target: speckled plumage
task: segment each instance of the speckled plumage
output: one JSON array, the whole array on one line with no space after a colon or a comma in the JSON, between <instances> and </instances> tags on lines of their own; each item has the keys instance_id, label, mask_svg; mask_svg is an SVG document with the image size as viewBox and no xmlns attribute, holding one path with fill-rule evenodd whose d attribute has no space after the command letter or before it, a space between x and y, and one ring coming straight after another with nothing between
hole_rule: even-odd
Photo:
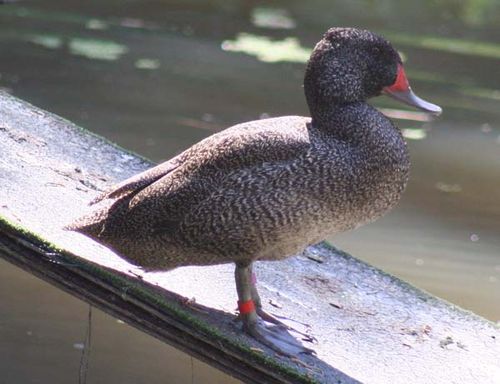
<instances>
[{"instance_id":1,"label":"speckled plumage","mask_svg":"<svg viewBox=\"0 0 500 384\"><path fill-rule=\"evenodd\" d=\"M394 83L399 56L385 40L369 32L345 28L331 28L316 46L307 67L304 83L305 92L312 118L291 116L248 122L234 126L205 139L174 158L119 184L98 199L101 203L93 213L76 221L69 228L83 233L112 248L128 260L149 270L164 270L183 265L206 265L230 262L246 264L254 260L277 260L292 255L332 234L348 230L378 218L398 201L408 179L409 161L406 146L399 130L383 115L365 102L367 98L378 95L383 88Z\"/></svg>"}]
</instances>

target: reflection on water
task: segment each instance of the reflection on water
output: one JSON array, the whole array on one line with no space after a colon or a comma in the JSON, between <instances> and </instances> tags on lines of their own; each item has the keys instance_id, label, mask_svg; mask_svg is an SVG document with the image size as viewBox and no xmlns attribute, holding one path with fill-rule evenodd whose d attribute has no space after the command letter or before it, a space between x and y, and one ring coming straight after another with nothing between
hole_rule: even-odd
<instances>
[{"instance_id":1,"label":"reflection on water","mask_svg":"<svg viewBox=\"0 0 500 384\"><path fill-rule=\"evenodd\" d=\"M488 43L476 40L469 40L454 38L447 38L424 35L410 35L399 32L397 33L381 30L380 32L394 43L424 49L463 55L469 55L475 57L485 57L495 59L500 58L500 44Z\"/></svg>"},{"instance_id":2,"label":"reflection on water","mask_svg":"<svg viewBox=\"0 0 500 384\"><path fill-rule=\"evenodd\" d=\"M78 382L81 355L88 326L88 305L73 297L0 259L0 370L2 374L0 380L1 384L20 383L26 384L45 383L62 384ZM208 383L234 384L238 381L191 357L92 307L91 336L91 347L88 357L87 383L129 383L133 384L178 383L203 384Z\"/></svg>"},{"instance_id":3,"label":"reflection on water","mask_svg":"<svg viewBox=\"0 0 500 384\"><path fill-rule=\"evenodd\" d=\"M276 29L292 29L296 28L296 22L292 18L289 13L286 9L263 7L257 7L252 10L251 15L251 21L256 27Z\"/></svg>"},{"instance_id":4,"label":"reflection on water","mask_svg":"<svg viewBox=\"0 0 500 384\"><path fill-rule=\"evenodd\" d=\"M497 66L500 53L500 2L492 0L398 2L394 0L368 1L276 1L271 8L258 2L192 1L186 4L167 0L144 2L110 0L91 2L45 0L19 5L0 6L0 86L18 96L72 120L156 161L168 158L208 135L234 123L272 115L307 114L301 86L305 60L308 53L325 30L331 25L349 25L373 29L390 38L405 57L407 72L413 87L420 96L442 106L445 114L436 121L429 121L417 111L408 111L385 97L373 101L402 128L409 143L413 164L410 186L398 208L376 223L332 239L335 244L372 263L446 299L496 321L500 319L500 132L500 73ZM28 285L25 291L27 296L35 295ZM122 358L121 349L109 353ZM57 311L56 300L47 307ZM24 341L18 339L16 348L22 348Z\"/></svg>"},{"instance_id":5,"label":"reflection on water","mask_svg":"<svg viewBox=\"0 0 500 384\"><path fill-rule=\"evenodd\" d=\"M112 61L118 59L129 50L123 45L111 41L92 39L71 38L65 43L62 38L56 36L44 35L35 35L27 40L49 49L63 49L66 43L69 52L69 53L85 57L89 59Z\"/></svg>"},{"instance_id":6,"label":"reflection on water","mask_svg":"<svg viewBox=\"0 0 500 384\"><path fill-rule=\"evenodd\" d=\"M272 40L268 37L264 36L259 36L246 33L239 33L234 40L227 40L222 43L222 48L224 51L237 52L242 52L254 56L261 61L270 63L277 62L295 62L304 63L308 60L311 50L301 46L297 38L292 37L288 37L282 40Z\"/></svg>"}]
</instances>

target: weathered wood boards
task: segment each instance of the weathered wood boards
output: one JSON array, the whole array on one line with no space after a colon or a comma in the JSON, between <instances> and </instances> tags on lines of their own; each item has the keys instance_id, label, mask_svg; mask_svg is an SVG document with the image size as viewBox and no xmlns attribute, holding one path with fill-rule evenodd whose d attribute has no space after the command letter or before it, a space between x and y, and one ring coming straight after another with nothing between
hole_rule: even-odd
<instances>
[{"instance_id":1,"label":"weathered wood boards","mask_svg":"<svg viewBox=\"0 0 500 384\"><path fill-rule=\"evenodd\" d=\"M325 244L310 248L305 254L284 261L257 264L257 273L264 302L271 312L290 317L309 326L294 325L308 330L319 342L312 347L317 351L317 357L304 356L299 362L278 356L240 333L234 318L236 298L232 265L181 268L165 273L147 274L125 262L110 251L81 235L61 230L62 226L86 211L88 201L107 185L147 168L151 164L68 122L5 94L0 94L0 256L145 331L247 382L261 383L313 381L331 383L500 383L500 333L497 327L483 319L418 290Z\"/></svg>"}]
</instances>

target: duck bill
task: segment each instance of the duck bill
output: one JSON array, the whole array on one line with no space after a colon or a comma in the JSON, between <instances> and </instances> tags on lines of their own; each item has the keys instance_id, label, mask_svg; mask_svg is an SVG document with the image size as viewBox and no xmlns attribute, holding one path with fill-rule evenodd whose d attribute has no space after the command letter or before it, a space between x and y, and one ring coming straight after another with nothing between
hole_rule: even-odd
<instances>
[{"instance_id":1,"label":"duck bill","mask_svg":"<svg viewBox=\"0 0 500 384\"><path fill-rule=\"evenodd\" d=\"M391 86L383 88L384 93L399 101L434 115L440 115L442 111L441 107L423 100L413 93L410 86L403 67L402 64L398 64L396 80Z\"/></svg>"},{"instance_id":2,"label":"duck bill","mask_svg":"<svg viewBox=\"0 0 500 384\"><path fill-rule=\"evenodd\" d=\"M415 94L413 92L409 86L406 90L392 90L389 88L384 88L384 93L393 98L408 105L415 107L421 110L437 116L442 113L442 108L436 105L426 101L420 98Z\"/></svg>"}]
</instances>

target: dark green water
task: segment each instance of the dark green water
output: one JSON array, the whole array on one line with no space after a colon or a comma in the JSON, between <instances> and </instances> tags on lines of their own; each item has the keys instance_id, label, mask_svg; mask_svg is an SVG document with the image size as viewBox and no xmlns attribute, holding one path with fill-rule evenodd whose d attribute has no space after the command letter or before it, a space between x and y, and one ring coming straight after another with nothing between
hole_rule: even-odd
<instances>
[{"instance_id":1,"label":"dark green water","mask_svg":"<svg viewBox=\"0 0 500 384\"><path fill-rule=\"evenodd\" d=\"M422 114L406 114L406 108L382 97L372 102L392 115L406 118L395 120L408 138L413 164L411 182L398 208L378 222L330 240L345 250L416 285L494 321L500 320L500 107L500 1L490 0L441 0L412 2L388 1L130 1L39 1L0 5L0 87L43 108L50 110L156 161L167 159L195 142L234 123L269 116L308 114L301 89L305 58L328 26L355 26L371 29L387 36L405 57L407 72L414 90L422 97L442 106L445 112L437 121L427 122ZM60 383L77 376L79 354L63 352L83 337L85 330L86 306L75 301L75 317L60 317L59 308L73 300L63 295L45 302L43 314L37 296L50 289L10 267L3 267L2 289L15 286L24 294L15 299L1 296L0 332L9 332L8 349L0 337L0 372L10 371L10 382L56 382L42 358L32 367L33 375L22 370L22 355L32 364L37 350L50 352L66 371ZM194 369L177 363L178 371L138 363L133 380L128 381L118 371L97 368L104 361L97 351L91 363L98 381L153 382L151 377L171 377L172 382L191 382L192 376L182 376L184 371L196 372L194 382L230 382L217 374ZM137 337L138 349L131 353L117 335L108 341L121 347L107 350L110 365L117 366L129 355L154 349L164 360L187 359L159 346L157 342L103 316L96 316L94 327ZM49 342L40 345L25 335L29 327L23 325L27 317L40 325L39 337ZM78 323L78 338L63 325L69 322ZM54 330L53 322L61 322L61 327Z\"/></svg>"}]
</instances>

